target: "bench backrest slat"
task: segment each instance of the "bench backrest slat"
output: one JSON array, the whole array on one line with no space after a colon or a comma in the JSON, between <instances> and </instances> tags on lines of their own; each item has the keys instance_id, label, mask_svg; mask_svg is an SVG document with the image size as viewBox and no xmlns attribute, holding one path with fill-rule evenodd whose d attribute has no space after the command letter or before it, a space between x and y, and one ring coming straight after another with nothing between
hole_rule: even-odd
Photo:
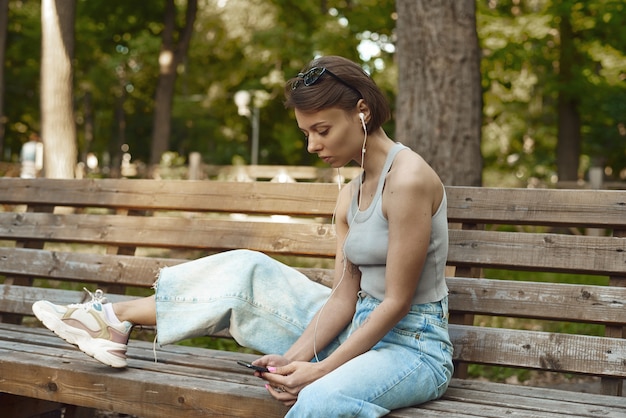
<instances>
[{"instance_id":1,"label":"bench backrest slat","mask_svg":"<svg viewBox=\"0 0 626 418\"><path fill-rule=\"evenodd\" d=\"M337 185L312 183L295 184L285 183L276 188L276 183L258 182L243 183L233 182L189 181L173 180L163 181L141 180L118 180L112 179L90 180L39 179L35 182L25 179L13 179L3 178L0 187L1 204L58 205L81 207L122 208L140 210L179 210L193 212L224 212L297 215L331 217L334 209L338 190Z\"/></svg>"},{"instance_id":2,"label":"bench backrest slat","mask_svg":"<svg viewBox=\"0 0 626 418\"><path fill-rule=\"evenodd\" d=\"M234 222L229 220L152 216L147 217L106 215L66 215L31 213L12 214L8 213L0 213L0 239L43 240L50 242L69 242L123 246L135 246L202 249L227 249L246 248L273 253L294 254L333 257L335 249L334 242L334 229L330 224L310 223L286 223L243 221Z\"/></svg>"},{"instance_id":3,"label":"bench backrest slat","mask_svg":"<svg viewBox=\"0 0 626 418\"><path fill-rule=\"evenodd\" d=\"M608 228L626 227L626 195L623 191L595 190L576 190L574 194L569 190L541 189L507 189L491 188L447 187L448 203L448 217L451 222L468 222L498 224L565 226Z\"/></svg>"},{"instance_id":4,"label":"bench backrest slat","mask_svg":"<svg viewBox=\"0 0 626 418\"><path fill-rule=\"evenodd\" d=\"M559 372L579 373L626 378L626 368L622 362L626 355L626 339L610 338L603 338L581 335L560 334L534 331L510 330L498 328L482 328L451 324L450 329L451 338L458 342L455 348L455 359L485 364L538 369Z\"/></svg>"},{"instance_id":5,"label":"bench backrest slat","mask_svg":"<svg viewBox=\"0 0 626 418\"><path fill-rule=\"evenodd\" d=\"M486 315L541 319L561 321L626 325L626 287L622 288L577 284L553 283L450 277L447 281L450 292L450 305L458 312Z\"/></svg>"},{"instance_id":6,"label":"bench backrest slat","mask_svg":"<svg viewBox=\"0 0 626 418\"><path fill-rule=\"evenodd\" d=\"M449 230L450 239L448 264L457 265L515 269L520 270L571 272L579 274L620 275L626 276L626 240L622 238L544 233L533 233L457 230Z\"/></svg>"}]
</instances>

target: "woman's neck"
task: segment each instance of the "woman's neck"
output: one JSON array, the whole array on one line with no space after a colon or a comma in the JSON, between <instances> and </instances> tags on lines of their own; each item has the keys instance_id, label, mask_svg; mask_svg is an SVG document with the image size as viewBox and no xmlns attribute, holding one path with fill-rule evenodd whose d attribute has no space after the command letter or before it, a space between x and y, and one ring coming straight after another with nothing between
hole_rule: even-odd
<instances>
[{"instance_id":1,"label":"woman's neck","mask_svg":"<svg viewBox=\"0 0 626 418\"><path fill-rule=\"evenodd\" d=\"M378 176L386 160L389 151L395 143L391 140L382 129L368 136L365 148L366 152L363 154L362 167L364 169L366 177L372 178Z\"/></svg>"}]
</instances>

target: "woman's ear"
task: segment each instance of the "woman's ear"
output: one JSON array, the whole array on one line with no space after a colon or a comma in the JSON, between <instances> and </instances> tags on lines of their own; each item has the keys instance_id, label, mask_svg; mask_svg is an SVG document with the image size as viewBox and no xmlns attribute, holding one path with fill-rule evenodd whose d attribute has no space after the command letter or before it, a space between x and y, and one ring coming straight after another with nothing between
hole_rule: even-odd
<instances>
[{"instance_id":1,"label":"woman's ear","mask_svg":"<svg viewBox=\"0 0 626 418\"><path fill-rule=\"evenodd\" d=\"M369 108L363 99L360 99L357 103L356 107L357 107L359 119L360 119L362 123L366 123L369 121L370 117L370 112Z\"/></svg>"}]
</instances>

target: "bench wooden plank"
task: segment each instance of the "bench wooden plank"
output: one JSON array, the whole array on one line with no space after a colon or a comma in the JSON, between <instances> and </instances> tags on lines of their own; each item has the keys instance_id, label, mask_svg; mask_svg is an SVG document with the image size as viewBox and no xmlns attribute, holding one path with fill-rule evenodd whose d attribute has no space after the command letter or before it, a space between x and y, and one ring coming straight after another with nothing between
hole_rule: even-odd
<instances>
[{"instance_id":1,"label":"bench wooden plank","mask_svg":"<svg viewBox=\"0 0 626 418\"><path fill-rule=\"evenodd\" d=\"M162 217L134 217L103 215L59 215L40 213L24 213L20 214L0 213L0 238L9 239L34 240L77 242L126 246L148 246L164 248L227 249L248 248L271 253L296 254L332 257L335 249L333 228L330 224L308 223L283 224L268 222L240 222ZM569 235L459 230L450 230L449 265L480 265L484 267L526 269L626 276L624 269L626 265L626 240L618 237L602 237Z\"/></svg>"},{"instance_id":2,"label":"bench wooden plank","mask_svg":"<svg viewBox=\"0 0 626 418\"><path fill-rule=\"evenodd\" d=\"M450 240L448 263L457 266L470 266L475 265L485 268L511 268L517 270L550 271L567 272L579 274L615 275L626 277L626 241L622 238L533 233L484 231L480 230L449 230Z\"/></svg>"},{"instance_id":3,"label":"bench wooden plank","mask_svg":"<svg viewBox=\"0 0 626 418\"><path fill-rule=\"evenodd\" d=\"M521 330L511 330L450 324L449 329L455 350L453 356L454 360L483 364L530 368L567 373L581 373L626 378L626 339Z\"/></svg>"},{"instance_id":4,"label":"bench wooden plank","mask_svg":"<svg viewBox=\"0 0 626 418\"><path fill-rule=\"evenodd\" d=\"M312 183L282 184L278 187L272 183L255 182L245 183L230 182L226 188L222 182L215 182L178 180L158 181L145 180L87 179L81 180L39 179L35 182L25 179L4 179L0 184L0 202L6 204L50 205L85 207L121 208L139 210L176 210L214 212L253 213L327 216L333 212L338 191L337 185Z\"/></svg>"},{"instance_id":5,"label":"bench wooden plank","mask_svg":"<svg viewBox=\"0 0 626 418\"><path fill-rule=\"evenodd\" d=\"M0 372L5 378L0 381L0 391L18 394L66 403L108 410L113 407L120 412L138 415L143 417L166 418L183 415L188 417L224 416L279 417L284 415L286 408L267 396L266 388L230 382L220 379L197 378L136 369L120 372L77 360L17 352L12 350L0 350ZM3 359L10 355L10 362ZM115 405L111 404L110 399L115 399Z\"/></svg>"},{"instance_id":6,"label":"bench wooden plank","mask_svg":"<svg viewBox=\"0 0 626 418\"><path fill-rule=\"evenodd\" d=\"M570 284L561 284L452 277L448 277L447 281L450 292L449 299L452 312L577 322L613 324L620 326L626 325L626 315L622 315L626 307L626 288ZM31 315L31 304L40 299L53 300L63 304L80 302L85 297L85 292L79 292L31 287L0 285L0 312L13 312ZM151 287L159 268L166 263L149 264L143 269L129 269L131 274L124 272L125 279L121 280L120 274L111 274L112 280L108 280L101 274L93 274L81 276L87 269L80 269L77 275L73 270L74 279L81 282L97 281L98 284L131 284ZM325 269L299 269L306 275L313 277L319 275L324 277L324 282L329 286L330 271ZM131 265L142 260L138 257L117 256ZM63 272L62 267L71 264L62 257L58 257L60 269L54 268L54 272ZM112 300L118 300L119 295L111 294ZM132 276L137 271L144 275ZM41 277L56 277L42 275ZM137 278L133 283L132 277ZM121 268L119 263L115 267Z\"/></svg>"},{"instance_id":7,"label":"bench wooden plank","mask_svg":"<svg viewBox=\"0 0 626 418\"><path fill-rule=\"evenodd\" d=\"M498 417L498 411L509 416L527 416L550 417L554 414L564 414L568 416L598 416L621 417L626 408L626 398L571 393L549 389L535 388L478 382L461 381L454 379L449 390L440 401L429 402L420 409L420 416L441 416L441 413L452 411L452 416L459 412L459 406L463 403L465 416L487 416ZM151 343L138 341L128 349L131 360L130 369L124 372L115 371L92 362L93 368L101 369L104 374L124 375L153 372L168 376L184 376L190 379L216 380L246 385L257 388L261 383L234 364L233 357L249 359L253 355L230 353L173 345L157 349L159 364L153 364ZM14 346L0 342L0 350L5 349L32 354L37 354L63 358L65 364L78 364L81 369L89 365L89 360L81 353L73 349L62 350L63 346L70 346L55 338L48 330L34 329L28 330L28 335L24 335L20 327L2 324L3 333L13 333ZM391 417L415 416L414 407L392 412ZM84 383L74 390L84 391L89 390L88 395L77 395L91 399L93 390L83 389Z\"/></svg>"},{"instance_id":8,"label":"bench wooden plank","mask_svg":"<svg viewBox=\"0 0 626 418\"><path fill-rule=\"evenodd\" d=\"M132 285L143 287L149 287L153 284L158 273L161 268L177 264L188 260L182 259L172 259L157 257L148 257L91 253L25 249L0 247L0 273L10 275L24 275L41 278L108 284Z\"/></svg>"},{"instance_id":9,"label":"bench wooden plank","mask_svg":"<svg viewBox=\"0 0 626 418\"><path fill-rule=\"evenodd\" d=\"M326 182L332 183L336 181L335 177L338 175L338 170L331 167L297 166L271 165L205 165L202 167L208 176L220 179L229 179L236 178L243 174L255 179L266 179L270 180L281 174L286 174L295 180L316 181L322 180ZM352 167L342 167L339 171L339 175L347 179L351 179L357 176L361 171L361 167Z\"/></svg>"},{"instance_id":10,"label":"bench wooden plank","mask_svg":"<svg viewBox=\"0 0 626 418\"><path fill-rule=\"evenodd\" d=\"M334 257L334 229L330 224L312 223L238 222L214 219L206 220L195 218L118 216L112 215L60 215L40 213L0 213L0 238L54 242L69 242L123 246L145 246L161 248L228 249L245 248L272 253L307 255Z\"/></svg>"},{"instance_id":11,"label":"bench wooden plank","mask_svg":"<svg viewBox=\"0 0 626 418\"><path fill-rule=\"evenodd\" d=\"M453 277L446 279L450 290L449 301L452 310L456 312L489 315L566 321L626 325L626 288L587 285L546 283Z\"/></svg>"},{"instance_id":12,"label":"bench wooden plank","mask_svg":"<svg viewBox=\"0 0 626 418\"><path fill-rule=\"evenodd\" d=\"M568 190L542 189L516 189L465 187L446 187L448 198L448 217L450 222L456 222L494 224L510 224L523 225L536 224L554 226L594 227L599 228L621 226L626 226L626 194L622 191L596 190L578 190L574 193Z\"/></svg>"},{"instance_id":13,"label":"bench wooden plank","mask_svg":"<svg viewBox=\"0 0 626 418\"><path fill-rule=\"evenodd\" d=\"M574 391L563 390L546 387L541 387L527 386L515 384L504 384L482 380L462 379L457 379L453 378L449 387L465 391L466 394L473 393L484 393L476 397L487 397L491 394L516 395L521 398L543 398L543 399L564 401L570 403L578 403L596 406L604 406L623 410L626 406L626 397L620 397ZM466 401L472 398L459 398ZM454 392L450 392L450 397L454 396Z\"/></svg>"},{"instance_id":14,"label":"bench wooden plank","mask_svg":"<svg viewBox=\"0 0 626 418\"><path fill-rule=\"evenodd\" d=\"M566 417L591 417L608 416L617 418L622 416L626 410L626 398L613 397L594 394L571 392L546 388L540 388L515 385L505 385L488 382L477 382L466 380L453 379L449 389L443 397L441 402L437 401L423 405L427 409L433 408L468 411L471 416L478 407L477 416L492 417L497 418L505 416L524 416L547 417L551 416ZM446 405L445 401L449 400L450 404Z\"/></svg>"}]
</instances>

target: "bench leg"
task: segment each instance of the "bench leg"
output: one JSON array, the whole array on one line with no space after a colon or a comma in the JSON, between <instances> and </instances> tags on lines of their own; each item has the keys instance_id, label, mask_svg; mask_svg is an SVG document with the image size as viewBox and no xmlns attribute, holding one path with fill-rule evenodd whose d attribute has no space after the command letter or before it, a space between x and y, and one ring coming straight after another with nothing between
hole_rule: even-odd
<instances>
[{"instance_id":1,"label":"bench leg","mask_svg":"<svg viewBox=\"0 0 626 418\"><path fill-rule=\"evenodd\" d=\"M65 413L64 418L94 418L96 415L96 411L95 409L77 406L71 405L67 405Z\"/></svg>"},{"instance_id":2,"label":"bench leg","mask_svg":"<svg viewBox=\"0 0 626 418\"><path fill-rule=\"evenodd\" d=\"M0 393L0 410L3 416L14 418L31 418L35 417L42 418L62 418L62 413L63 405L59 403L25 397L4 393Z\"/></svg>"}]
</instances>

